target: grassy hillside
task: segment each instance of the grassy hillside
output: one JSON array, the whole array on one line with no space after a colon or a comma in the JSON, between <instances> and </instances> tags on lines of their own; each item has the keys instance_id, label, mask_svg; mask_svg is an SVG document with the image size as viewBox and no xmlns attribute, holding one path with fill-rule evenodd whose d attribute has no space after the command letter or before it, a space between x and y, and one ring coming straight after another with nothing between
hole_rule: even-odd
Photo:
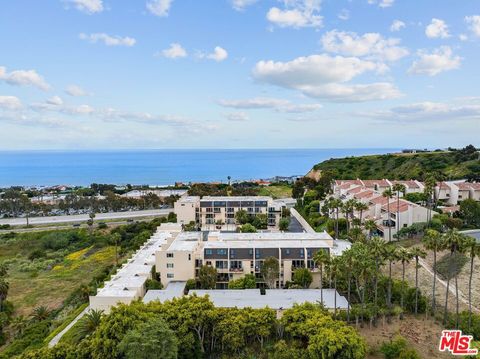
<instances>
[{"instance_id":1,"label":"grassy hillside","mask_svg":"<svg viewBox=\"0 0 480 359\"><path fill-rule=\"evenodd\" d=\"M423 180L428 173L437 173L443 175L445 179L453 179L470 178L474 179L480 175L480 161L478 151L472 146L467 146L465 149L458 150L431 152L412 154L399 154L375 155L334 159L330 159L318 164L313 167L313 171L323 171L328 170L333 172L335 178L342 179L377 179L384 178L404 180L413 179Z\"/></svg>"}]
</instances>

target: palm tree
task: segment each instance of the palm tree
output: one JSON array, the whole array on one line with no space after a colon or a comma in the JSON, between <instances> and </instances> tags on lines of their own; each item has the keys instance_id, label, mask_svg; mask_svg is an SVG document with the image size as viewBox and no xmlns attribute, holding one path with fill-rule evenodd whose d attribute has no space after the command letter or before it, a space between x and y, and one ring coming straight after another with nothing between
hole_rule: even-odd
<instances>
[{"instance_id":1,"label":"palm tree","mask_svg":"<svg viewBox=\"0 0 480 359\"><path fill-rule=\"evenodd\" d=\"M415 314L419 313L418 312L418 276L419 258L425 258L426 254L426 252L422 250L422 248L418 247L413 247L411 250L411 254L415 259Z\"/></svg>"},{"instance_id":2,"label":"palm tree","mask_svg":"<svg viewBox=\"0 0 480 359\"><path fill-rule=\"evenodd\" d=\"M406 194L405 193L406 189L405 185L404 185L400 183L396 183L392 188L392 191L396 192L397 204L396 223L397 234L400 229L400 224L399 217L400 213L399 211L400 197L400 193Z\"/></svg>"},{"instance_id":3,"label":"palm tree","mask_svg":"<svg viewBox=\"0 0 480 359\"><path fill-rule=\"evenodd\" d=\"M359 201L355 203L355 210L359 212L359 216L360 226L362 223L363 212L369 209L368 205L362 202Z\"/></svg>"},{"instance_id":4,"label":"palm tree","mask_svg":"<svg viewBox=\"0 0 480 359\"><path fill-rule=\"evenodd\" d=\"M334 210L335 214L335 239L338 239L339 237L339 212L342 208L343 206L343 202L339 199L334 199L330 201L330 208Z\"/></svg>"},{"instance_id":5,"label":"palm tree","mask_svg":"<svg viewBox=\"0 0 480 359\"><path fill-rule=\"evenodd\" d=\"M343 253L341 257L343 266L343 272L347 274L347 323L349 323L350 319L350 310L351 288L351 273L353 269L353 258L352 253L349 249Z\"/></svg>"},{"instance_id":6,"label":"palm tree","mask_svg":"<svg viewBox=\"0 0 480 359\"><path fill-rule=\"evenodd\" d=\"M375 258L375 263L374 286L374 305L377 306L378 296L378 276L380 269L380 261L384 252L385 247L386 243L382 238L378 237L374 237L369 243L370 254Z\"/></svg>"},{"instance_id":7,"label":"palm tree","mask_svg":"<svg viewBox=\"0 0 480 359\"><path fill-rule=\"evenodd\" d=\"M355 206L357 202L355 199L348 199L343 205L343 212L345 213L345 217L347 221L347 233L349 232L350 226L349 215L352 219L353 217L353 213Z\"/></svg>"},{"instance_id":8,"label":"palm tree","mask_svg":"<svg viewBox=\"0 0 480 359\"><path fill-rule=\"evenodd\" d=\"M387 198L387 206L388 220L387 224L388 226L389 238L389 242L391 242L391 227L390 223L391 221L390 204L390 200L393 196L393 193L391 189L389 188L388 188L382 193L383 197Z\"/></svg>"},{"instance_id":9,"label":"palm tree","mask_svg":"<svg viewBox=\"0 0 480 359\"><path fill-rule=\"evenodd\" d=\"M93 333L99 325L103 314L103 310L91 310L85 314L78 324L78 329L75 334L75 340L78 342L89 335Z\"/></svg>"},{"instance_id":10,"label":"palm tree","mask_svg":"<svg viewBox=\"0 0 480 359\"><path fill-rule=\"evenodd\" d=\"M401 261L402 265L402 280L401 301L401 307L403 312L404 310L404 304L405 284L405 267L406 263L409 263L412 258L412 254L411 253L407 248L403 247L399 247L398 252L398 259ZM401 318L403 318L403 313L402 311Z\"/></svg>"},{"instance_id":11,"label":"palm tree","mask_svg":"<svg viewBox=\"0 0 480 359\"><path fill-rule=\"evenodd\" d=\"M333 279L335 293L334 291L334 319L336 319L337 309L337 298L336 294L337 288L337 279L340 269L341 261L340 257L332 257L329 263L329 270L331 278Z\"/></svg>"},{"instance_id":12,"label":"palm tree","mask_svg":"<svg viewBox=\"0 0 480 359\"><path fill-rule=\"evenodd\" d=\"M50 310L45 306L39 306L34 309L32 315L33 320L37 321L41 321L47 319L50 315Z\"/></svg>"},{"instance_id":13,"label":"palm tree","mask_svg":"<svg viewBox=\"0 0 480 359\"><path fill-rule=\"evenodd\" d=\"M370 240L372 238L372 234L377 228L377 226L374 220L369 219L364 222L364 227L368 232L368 236Z\"/></svg>"},{"instance_id":14,"label":"palm tree","mask_svg":"<svg viewBox=\"0 0 480 359\"><path fill-rule=\"evenodd\" d=\"M396 261L398 258L398 253L397 249L398 248L393 245L386 245L384 249L383 257L389 262L389 277L387 291L387 304L390 309L391 309L392 302L391 304L392 291L392 263Z\"/></svg>"},{"instance_id":15,"label":"palm tree","mask_svg":"<svg viewBox=\"0 0 480 359\"><path fill-rule=\"evenodd\" d=\"M323 270L324 266L328 264L330 259L328 252L324 250L319 250L314 254L313 258L314 262L319 269L320 273L320 283L321 297L321 301L322 305L324 304L323 299Z\"/></svg>"},{"instance_id":16,"label":"palm tree","mask_svg":"<svg viewBox=\"0 0 480 359\"><path fill-rule=\"evenodd\" d=\"M423 241L425 248L433 251L433 274L432 299L432 315L434 315L436 308L436 279L437 273L436 269L437 257L437 252L443 249L444 242L439 232L432 229L426 230L426 235L424 236Z\"/></svg>"},{"instance_id":17,"label":"palm tree","mask_svg":"<svg viewBox=\"0 0 480 359\"><path fill-rule=\"evenodd\" d=\"M450 249L450 255L448 268L447 283L443 323L445 325L447 321L448 311L448 302L450 282L451 276L454 274L452 273L453 267L453 263L456 262L456 258L457 252L461 251L464 240L465 237L455 229L449 229L444 235L444 239L445 247ZM459 307L458 288L457 275L455 275L456 299L456 328L458 328L459 314Z\"/></svg>"},{"instance_id":18,"label":"palm tree","mask_svg":"<svg viewBox=\"0 0 480 359\"><path fill-rule=\"evenodd\" d=\"M425 180L425 184L424 193L427 199L427 203L428 213L427 218L428 226L430 226L431 217L432 205L433 202L432 197L434 196L436 183L437 183L435 176L432 174L428 174Z\"/></svg>"},{"instance_id":19,"label":"palm tree","mask_svg":"<svg viewBox=\"0 0 480 359\"><path fill-rule=\"evenodd\" d=\"M476 241L476 239L472 237L469 237L465 239L464 245L465 249L469 251L470 255L470 263L469 286L468 292L469 300L469 312L468 325L469 331L471 330L472 304L471 297L472 299L472 282L474 267L474 257L480 255L480 247Z\"/></svg>"}]
</instances>

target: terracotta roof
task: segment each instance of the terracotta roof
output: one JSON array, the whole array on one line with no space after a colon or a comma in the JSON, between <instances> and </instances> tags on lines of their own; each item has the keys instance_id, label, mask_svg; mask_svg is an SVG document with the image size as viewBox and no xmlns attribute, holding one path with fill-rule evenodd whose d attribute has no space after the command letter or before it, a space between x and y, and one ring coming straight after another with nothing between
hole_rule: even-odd
<instances>
[{"instance_id":1,"label":"terracotta roof","mask_svg":"<svg viewBox=\"0 0 480 359\"><path fill-rule=\"evenodd\" d=\"M469 190L471 189L476 190L480 190L480 183L460 182L462 183L456 183L460 190Z\"/></svg>"},{"instance_id":2,"label":"terracotta roof","mask_svg":"<svg viewBox=\"0 0 480 359\"><path fill-rule=\"evenodd\" d=\"M354 180L335 180L335 184L338 186L339 185L347 184L354 185L363 185L362 181L358 179Z\"/></svg>"},{"instance_id":3,"label":"terracotta roof","mask_svg":"<svg viewBox=\"0 0 480 359\"><path fill-rule=\"evenodd\" d=\"M347 191L348 194L354 194L359 192L363 190L363 188L359 186L358 186L356 187L355 187Z\"/></svg>"},{"instance_id":4,"label":"terracotta roof","mask_svg":"<svg viewBox=\"0 0 480 359\"><path fill-rule=\"evenodd\" d=\"M437 182L437 187L441 188L440 187L440 185L442 189L448 189L450 190L451 188L449 184L445 182L439 182L438 184Z\"/></svg>"},{"instance_id":5,"label":"terracotta roof","mask_svg":"<svg viewBox=\"0 0 480 359\"><path fill-rule=\"evenodd\" d=\"M408 188L420 188L420 186L414 180L410 180L402 181L398 180L400 181L392 181L393 184L397 184L397 183L405 185Z\"/></svg>"},{"instance_id":6,"label":"terracotta roof","mask_svg":"<svg viewBox=\"0 0 480 359\"><path fill-rule=\"evenodd\" d=\"M380 179L382 180L364 180L362 181L365 187L374 188L376 184L379 187L390 187L390 185L388 181L384 179Z\"/></svg>"},{"instance_id":7,"label":"terracotta roof","mask_svg":"<svg viewBox=\"0 0 480 359\"><path fill-rule=\"evenodd\" d=\"M380 196L373 198L370 201L370 203L383 205L387 203L388 201L389 200L381 195Z\"/></svg>"},{"instance_id":8,"label":"terracotta roof","mask_svg":"<svg viewBox=\"0 0 480 359\"><path fill-rule=\"evenodd\" d=\"M354 197L358 199L366 198L371 197L376 194L376 192L372 190L368 189L364 190L363 190L360 192L355 194Z\"/></svg>"},{"instance_id":9,"label":"terracotta roof","mask_svg":"<svg viewBox=\"0 0 480 359\"><path fill-rule=\"evenodd\" d=\"M410 202L402 200L400 200L397 208L397 201L390 203L390 212L393 213L400 212L404 212L408 210L411 204ZM387 210L387 206L383 204L382 209Z\"/></svg>"}]
</instances>

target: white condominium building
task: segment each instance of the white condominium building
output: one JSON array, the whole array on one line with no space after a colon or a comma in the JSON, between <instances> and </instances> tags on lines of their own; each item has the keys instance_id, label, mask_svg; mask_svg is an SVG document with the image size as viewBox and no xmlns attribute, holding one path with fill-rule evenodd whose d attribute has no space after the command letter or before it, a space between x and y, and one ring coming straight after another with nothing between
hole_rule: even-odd
<instances>
[{"instance_id":1,"label":"white condominium building","mask_svg":"<svg viewBox=\"0 0 480 359\"><path fill-rule=\"evenodd\" d=\"M319 287L319 277L313 259L316 252L323 250L333 255L337 255L350 246L348 242L336 241L327 233L282 233L278 232L258 233L231 233L212 231L210 232L181 232L166 241L156 253L156 269L160 273L161 281L165 286L172 281L184 281L198 277L198 271L202 265L213 266L217 271L217 288L226 288L229 281L240 278L247 274L254 274L260 287L263 282L261 270L264 259L271 257L278 259L280 266L277 287L282 288L287 281L291 281L293 272L296 268L307 268L311 270L314 278L311 288Z\"/></svg>"},{"instance_id":2,"label":"white condominium building","mask_svg":"<svg viewBox=\"0 0 480 359\"><path fill-rule=\"evenodd\" d=\"M277 226L281 217L282 209L285 205L284 201L280 200L274 200L270 197L260 196L206 196L202 198L194 196L188 196L179 199L174 205L174 210L177 216L178 223L187 224L193 221L204 230L235 230L238 224L235 217L236 213L241 210L252 216L262 214L267 217L267 223L269 227L273 227Z\"/></svg>"}]
</instances>

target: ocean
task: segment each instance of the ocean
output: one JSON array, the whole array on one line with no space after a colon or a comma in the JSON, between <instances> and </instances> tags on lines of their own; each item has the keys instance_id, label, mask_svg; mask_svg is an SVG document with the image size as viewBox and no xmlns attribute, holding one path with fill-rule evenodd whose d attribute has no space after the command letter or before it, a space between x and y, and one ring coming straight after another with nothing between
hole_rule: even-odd
<instances>
[{"instance_id":1,"label":"ocean","mask_svg":"<svg viewBox=\"0 0 480 359\"><path fill-rule=\"evenodd\" d=\"M314 164L330 158L394 152L399 149L262 149L192 150L127 150L105 151L0 151L0 187L14 186L88 185L92 183L166 185L178 182L187 182L227 181L227 176L231 176L232 180L247 180L283 176L302 175L308 172Z\"/></svg>"}]
</instances>

